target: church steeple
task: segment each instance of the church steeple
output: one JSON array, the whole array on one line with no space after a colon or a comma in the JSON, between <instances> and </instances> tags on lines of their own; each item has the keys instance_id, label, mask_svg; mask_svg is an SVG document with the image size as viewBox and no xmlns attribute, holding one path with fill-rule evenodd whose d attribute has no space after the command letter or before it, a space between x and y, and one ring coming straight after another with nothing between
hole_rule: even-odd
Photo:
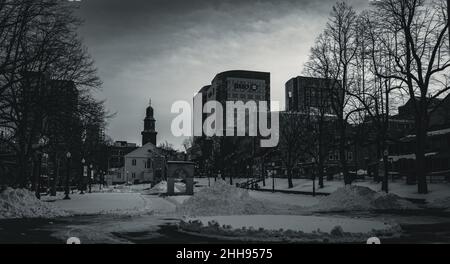
<instances>
[{"instance_id":1,"label":"church steeple","mask_svg":"<svg viewBox=\"0 0 450 264\"><path fill-rule=\"evenodd\" d=\"M155 123L156 121L154 117L154 111L151 105L151 98L149 101L149 105L146 110L146 116L144 120L144 129L141 134L142 136L142 143L143 147L146 144L150 142L154 145L156 146L156 141L157 133L155 130Z\"/></svg>"}]
</instances>

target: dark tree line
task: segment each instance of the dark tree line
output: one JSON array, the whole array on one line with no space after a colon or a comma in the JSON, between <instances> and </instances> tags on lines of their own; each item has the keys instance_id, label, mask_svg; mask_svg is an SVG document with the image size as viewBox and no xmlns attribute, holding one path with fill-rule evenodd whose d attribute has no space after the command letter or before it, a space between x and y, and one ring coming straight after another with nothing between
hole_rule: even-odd
<instances>
[{"instance_id":1,"label":"dark tree line","mask_svg":"<svg viewBox=\"0 0 450 264\"><path fill-rule=\"evenodd\" d=\"M48 162L52 164L53 183L54 187L66 166L61 165L67 160L67 153L71 152L71 167L70 175L73 182L80 174L79 167L82 158L91 159L87 162L94 162L94 154L104 142L102 135L108 117L102 101L95 100L91 93L102 85L92 60L77 34L81 22L74 14L75 8L69 1L47 0L0 0L0 127L3 131L0 143L10 152L13 158L13 170L1 175L1 181L17 187L27 187L31 181L34 189L38 188L35 178L36 170L40 168L43 152Z\"/></svg>"},{"instance_id":2,"label":"dark tree line","mask_svg":"<svg viewBox=\"0 0 450 264\"><path fill-rule=\"evenodd\" d=\"M333 106L334 113L339 121L338 131L340 135L339 150L341 154L341 168L346 184L350 183L345 155L346 143L346 127L350 124L357 124L371 119L376 136L378 160L383 160L384 169L383 189L387 190L387 143L389 139L389 117L396 102L404 99L413 101L415 130L416 175L419 193L427 193L425 150L430 117L440 104L433 104L438 99L448 94L450 88L449 81L450 58L449 53L449 25L447 0L380 0L373 1L371 7L359 14L350 6L342 1L334 6L325 30L319 37L311 51L310 59L305 66L311 76L333 79L340 83L340 89L329 88L334 91Z\"/></svg>"}]
</instances>

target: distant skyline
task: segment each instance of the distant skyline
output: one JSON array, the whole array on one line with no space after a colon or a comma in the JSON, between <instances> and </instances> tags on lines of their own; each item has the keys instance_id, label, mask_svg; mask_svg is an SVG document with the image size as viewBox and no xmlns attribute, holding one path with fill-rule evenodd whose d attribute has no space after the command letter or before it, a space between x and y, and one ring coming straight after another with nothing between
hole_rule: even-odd
<instances>
[{"instance_id":1,"label":"distant skyline","mask_svg":"<svg viewBox=\"0 0 450 264\"><path fill-rule=\"evenodd\" d=\"M80 30L80 34L96 63L100 77L104 81L103 90L96 94L97 98L106 99L106 107L111 112L117 112L117 116L111 120L107 132L114 140L122 140L140 144L146 107L150 97L155 111L156 125L159 143L167 141L179 149L184 138L175 138L170 131L171 120L176 116L170 113L172 103L178 100L192 101L193 95L203 86L209 84L217 73L229 70L250 70L271 72L271 100L278 100L284 107L284 84L291 78L301 74L302 66L308 58L309 51L315 39L325 26L334 1L296 0L279 1L271 0L252 1L248 0L228 0L224 1L196 0L189 1L179 0L85 0L80 3L80 16L86 22ZM368 6L369 0L353 0L348 2L357 9L362 9Z\"/></svg>"}]
</instances>

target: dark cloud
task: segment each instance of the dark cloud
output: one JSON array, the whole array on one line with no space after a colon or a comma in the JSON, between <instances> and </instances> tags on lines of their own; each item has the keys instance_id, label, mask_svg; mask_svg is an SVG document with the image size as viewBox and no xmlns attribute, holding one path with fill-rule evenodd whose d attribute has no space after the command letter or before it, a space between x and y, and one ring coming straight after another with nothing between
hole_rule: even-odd
<instances>
[{"instance_id":1,"label":"dark cloud","mask_svg":"<svg viewBox=\"0 0 450 264\"><path fill-rule=\"evenodd\" d=\"M325 24L334 0L317 1L311 0L261 1L239 0L215 1L207 0L83 0L79 11L86 24L79 30L97 64L100 75L104 82L103 92L97 96L107 98L107 107L114 112L118 112L118 116L112 121L108 132L114 139L140 142L140 134L144 112L149 97L153 97L159 133L158 141L168 140L178 145L182 140L173 137L170 132L170 124L173 116L170 112L171 104L177 100L191 100L194 93L202 86L209 83L216 73L231 69L269 70L272 74L272 99L283 101L283 83L291 76L300 74L302 64L307 58L309 49L315 38ZM364 0L354 0L350 2L360 9L368 3Z\"/></svg>"}]
</instances>

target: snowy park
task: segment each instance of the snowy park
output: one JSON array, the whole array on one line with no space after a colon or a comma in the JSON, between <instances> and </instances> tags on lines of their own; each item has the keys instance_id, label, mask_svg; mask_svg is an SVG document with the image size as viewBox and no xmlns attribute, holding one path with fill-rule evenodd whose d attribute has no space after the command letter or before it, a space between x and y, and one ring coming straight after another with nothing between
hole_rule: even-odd
<instances>
[{"instance_id":1,"label":"snowy park","mask_svg":"<svg viewBox=\"0 0 450 264\"><path fill-rule=\"evenodd\" d=\"M241 189L230 185L224 181L204 178L195 178L195 192L193 196L182 195L166 196L167 183L163 181L151 188L151 184L133 185L122 185L99 188L95 186L92 193L81 194L73 193L70 200L65 200L62 192L55 197L45 196L39 201L30 191L7 189L0 194L0 242L33 243L64 243L69 237L77 237L84 243L156 243L164 241L168 243L193 242L247 241L264 242L315 243L365 243L369 237L378 237L387 242L404 241L413 243L420 234L416 234L407 227L427 225L450 225L450 198L438 191L450 186L435 186L436 191L423 198L428 201L423 204L415 204L394 193L386 194L369 188L370 183L364 183L338 187L327 196L317 196ZM407 188L399 186L400 194L408 193ZM176 189L183 189L183 183L176 183ZM32 235L36 231L40 236ZM441 239L450 239L448 236Z\"/></svg>"}]
</instances>

